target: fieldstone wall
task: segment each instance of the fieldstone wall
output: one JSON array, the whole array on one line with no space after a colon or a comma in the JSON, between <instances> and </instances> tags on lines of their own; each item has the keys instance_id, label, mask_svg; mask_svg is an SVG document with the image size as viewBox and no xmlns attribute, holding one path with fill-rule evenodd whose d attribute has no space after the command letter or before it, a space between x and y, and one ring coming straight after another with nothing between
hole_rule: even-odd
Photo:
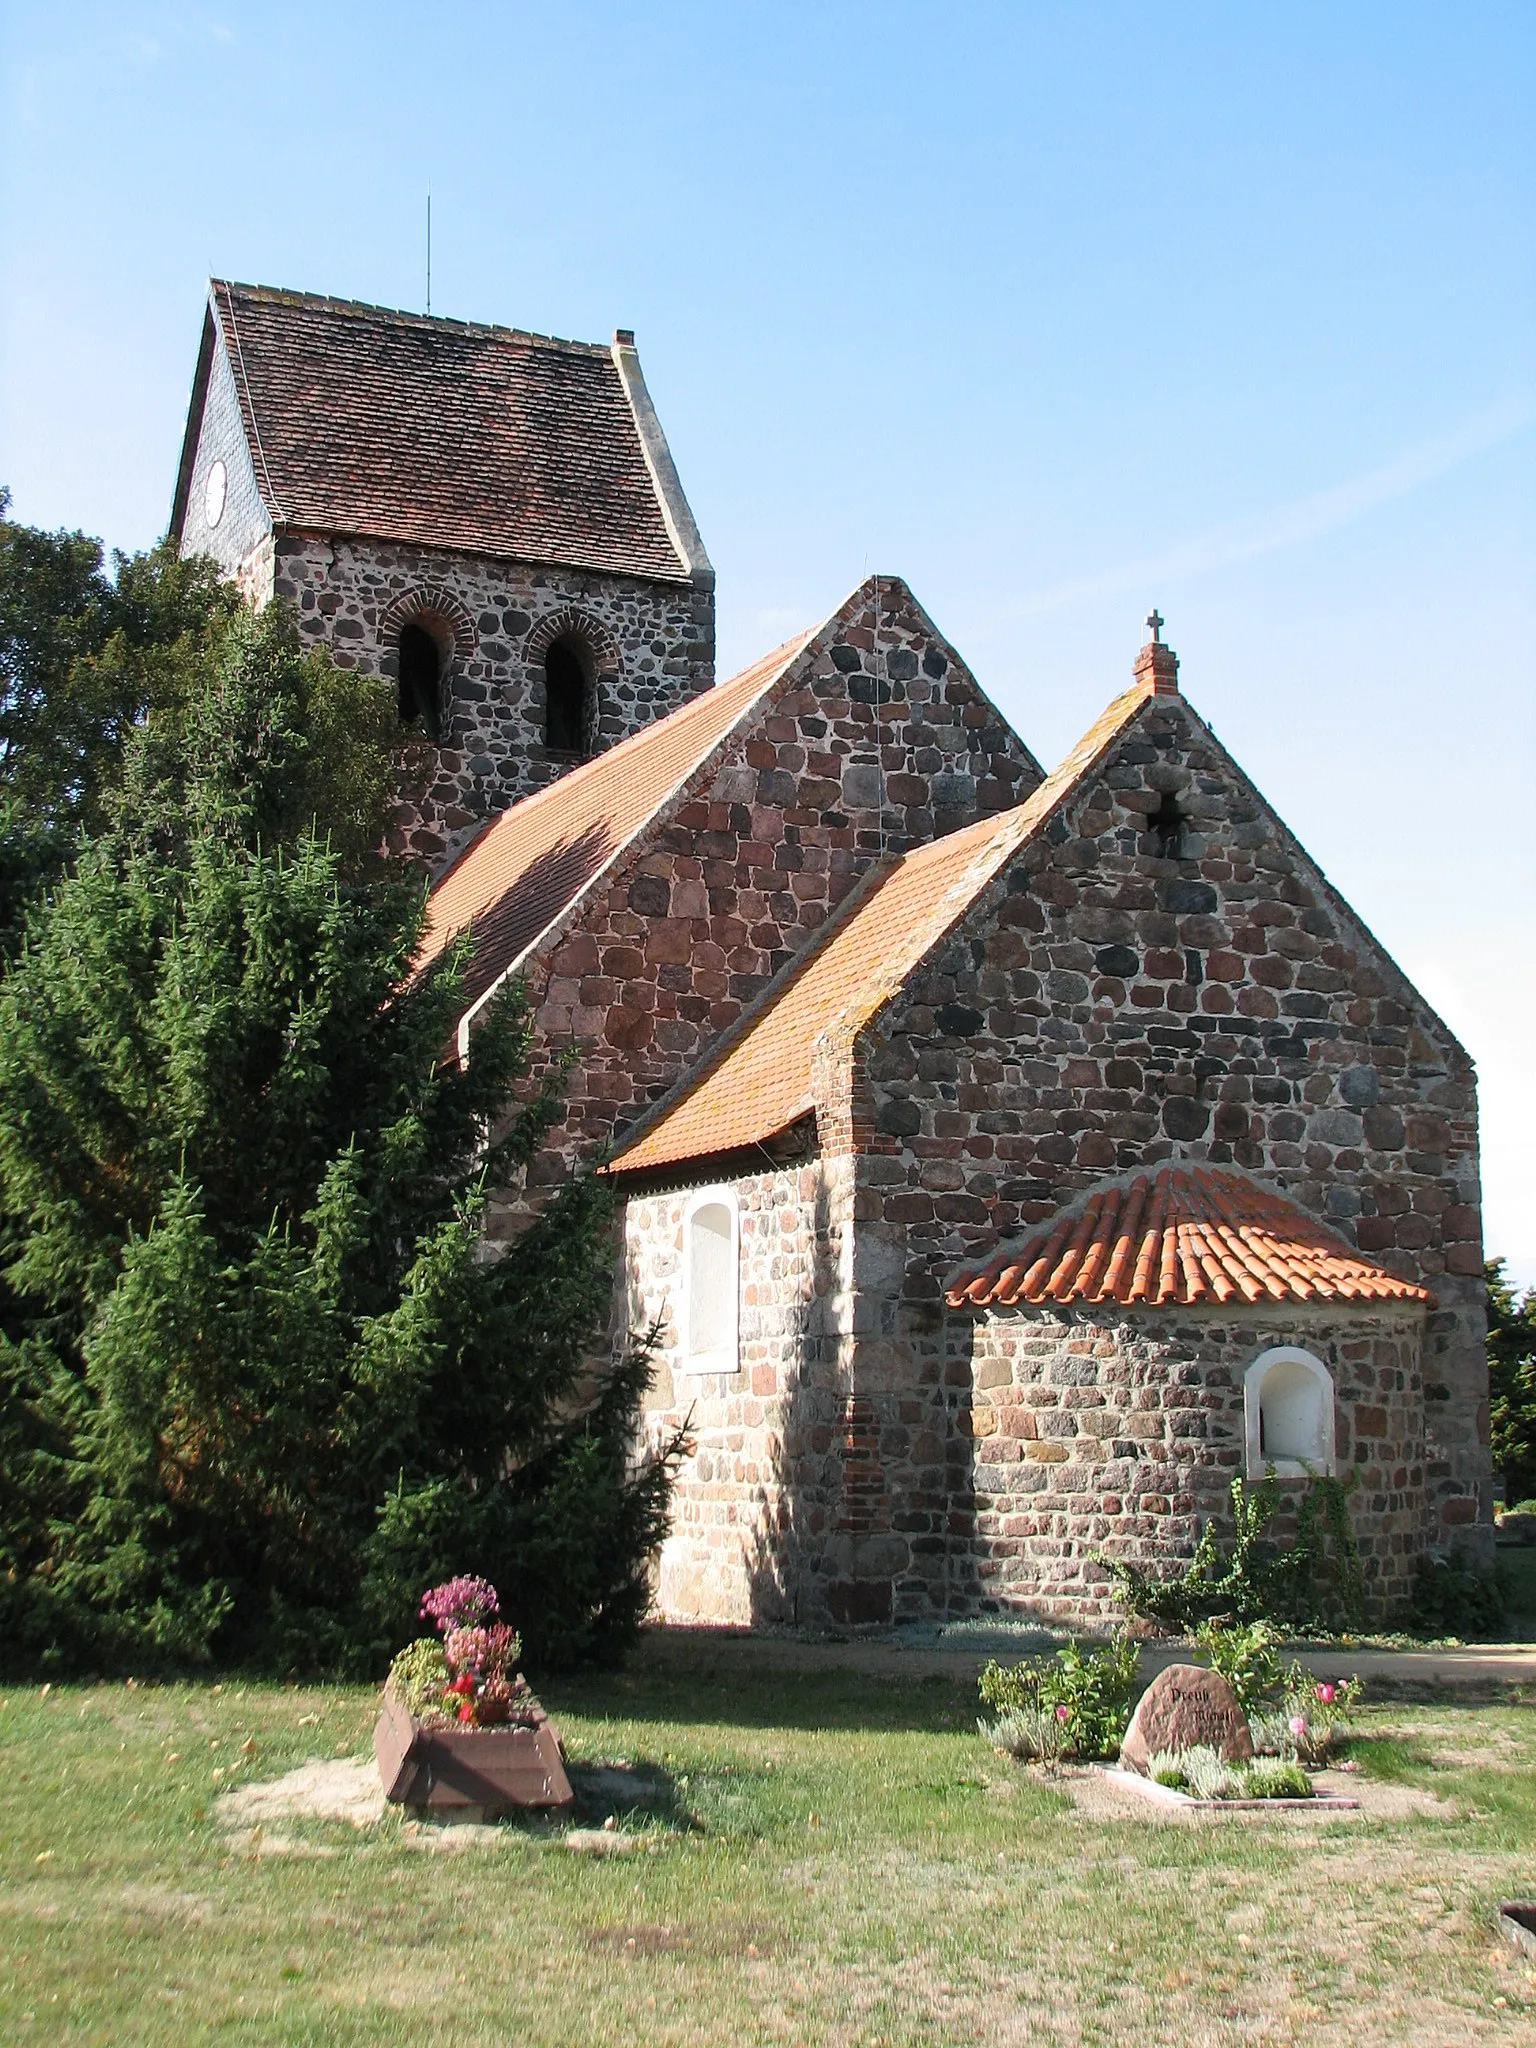
<instances>
[{"instance_id":1,"label":"fieldstone wall","mask_svg":"<svg viewBox=\"0 0 1536 2048\"><path fill-rule=\"evenodd\" d=\"M791 669L748 728L702 769L540 947L523 969L540 1035L532 1086L566 1043L578 1047L578 1062L565 1081L565 1115L522 1190L492 1210L492 1235L515 1228L528 1203L595 1145L611 1142L684 1074L790 959L880 853L925 841L1022 800L1042 779L1038 765L901 583L885 578L863 587Z\"/></svg>"},{"instance_id":2,"label":"fieldstone wall","mask_svg":"<svg viewBox=\"0 0 1536 2048\"><path fill-rule=\"evenodd\" d=\"M429 627L446 649L441 742L413 739L402 750L402 799L393 836L395 846L440 870L490 816L568 770L580 757L544 746L544 655L553 625L579 639L596 684L595 752L660 717L714 682L714 601L712 588L657 582L368 541L312 536L278 529L271 591L292 606L304 639L326 647L336 663L396 678L399 628L410 617Z\"/></svg>"},{"instance_id":3,"label":"fieldstone wall","mask_svg":"<svg viewBox=\"0 0 1536 2048\"><path fill-rule=\"evenodd\" d=\"M638 1336L660 1324L655 1379L647 1404L646 1427L656 1437L687 1424L696 1447L683 1469L674 1499L672 1529L659 1560L658 1611L671 1619L744 1625L799 1620L806 1611L804 1573L835 1536L843 1477L839 1359L848 1300L839 1285L839 1251L848 1231L848 1177L826 1176L815 1162L732 1181L739 1216L739 1370L705 1375L687 1370L679 1348L684 1216L691 1190L679 1189L629 1199L624 1222L628 1332Z\"/></svg>"},{"instance_id":4,"label":"fieldstone wall","mask_svg":"<svg viewBox=\"0 0 1536 2048\"><path fill-rule=\"evenodd\" d=\"M1053 1213L1094 1180L1170 1157L1232 1162L1259 1173L1390 1269L1436 1292L1424 1335L1425 1485L1433 1543L1465 1540L1477 1555L1492 1539L1475 1085L1471 1063L1179 696L1155 696L926 963L859 1046L850 1087L867 1090L874 1134L859 1160L861 1239L880 1245L900 1284L878 1302L855 1374L932 1403L947 1380L942 1291L957 1268ZM1170 801L1183 818L1166 858L1151 820Z\"/></svg>"},{"instance_id":5,"label":"fieldstone wall","mask_svg":"<svg viewBox=\"0 0 1536 2048\"><path fill-rule=\"evenodd\" d=\"M1404 1607L1429 1538L1420 1347L1422 1311L1415 1307L1368 1314L1300 1305L1291 1309L1092 1311L1000 1309L950 1319L951 1426L974 1442L973 1494L950 1505L954 1542L946 1611L952 1615L1020 1611L1066 1620L1107 1623L1120 1611L1096 1551L1166 1573L1191 1556L1203 1521L1230 1532L1229 1486L1245 1462L1244 1372L1265 1349L1300 1344L1324 1362L1334 1380L1338 1471L1359 1476L1350 1505L1373 1618ZM1282 1482L1283 1493L1300 1495L1301 1482Z\"/></svg>"},{"instance_id":6,"label":"fieldstone wall","mask_svg":"<svg viewBox=\"0 0 1536 2048\"><path fill-rule=\"evenodd\" d=\"M688 1186L630 1197L624 1219L627 1335L660 1332L645 1424L654 1437L688 1425L695 1447L683 1467L658 1572L657 1611L671 1620L743 1625L863 1626L1008 1613L1107 1627L1120 1615L1099 1551L1166 1574L1191 1556L1203 1520L1230 1530L1230 1480L1244 1468L1244 1372L1265 1349L1298 1343L1325 1362L1334 1380L1337 1469L1358 1473L1350 1505L1373 1619L1402 1608L1429 1538L1420 1350L1424 1312L1412 1305L1377 1313L1316 1305L1264 1310L990 1311L946 1317L942 1371L923 1386L904 1386L872 1336L880 1278L853 1218L857 1184L850 1160L819 1159L726 1182L739 1214L739 1370L726 1375L689 1372L679 1349Z\"/></svg>"}]
</instances>

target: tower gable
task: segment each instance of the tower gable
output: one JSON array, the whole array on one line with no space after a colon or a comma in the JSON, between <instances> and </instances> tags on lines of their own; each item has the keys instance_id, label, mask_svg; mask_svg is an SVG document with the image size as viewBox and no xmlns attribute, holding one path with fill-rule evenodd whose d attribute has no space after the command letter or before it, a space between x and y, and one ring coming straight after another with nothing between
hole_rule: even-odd
<instances>
[{"instance_id":1,"label":"tower gable","mask_svg":"<svg viewBox=\"0 0 1536 2048\"><path fill-rule=\"evenodd\" d=\"M644 384L632 334L625 331L608 347L215 279L208 304L235 373L236 394L268 514L275 524L297 530L641 578L708 585L714 580ZM185 546L185 503L179 490L172 529Z\"/></svg>"},{"instance_id":2,"label":"tower gable","mask_svg":"<svg viewBox=\"0 0 1536 2048\"><path fill-rule=\"evenodd\" d=\"M212 556L223 575L238 581L249 602L263 603L271 594L273 520L258 483L252 449L225 340L211 303L207 311L173 506L171 530L182 553Z\"/></svg>"}]
</instances>

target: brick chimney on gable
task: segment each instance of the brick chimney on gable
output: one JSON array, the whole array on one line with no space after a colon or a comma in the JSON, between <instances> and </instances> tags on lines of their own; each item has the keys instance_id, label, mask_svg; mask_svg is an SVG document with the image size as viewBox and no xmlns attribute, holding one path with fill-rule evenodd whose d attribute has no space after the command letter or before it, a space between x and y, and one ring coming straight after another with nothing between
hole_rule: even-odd
<instances>
[{"instance_id":1,"label":"brick chimney on gable","mask_svg":"<svg viewBox=\"0 0 1536 2048\"><path fill-rule=\"evenodd\" d=\"M1134 666L1135 682L1149 684L1155 694L1178 694L1178 658L1174 651L1162 642L1160 636L1165 621L1155 608L1147 615L1146 623L1152 637L1141 648Z\"/></svg>"}]
</instances>

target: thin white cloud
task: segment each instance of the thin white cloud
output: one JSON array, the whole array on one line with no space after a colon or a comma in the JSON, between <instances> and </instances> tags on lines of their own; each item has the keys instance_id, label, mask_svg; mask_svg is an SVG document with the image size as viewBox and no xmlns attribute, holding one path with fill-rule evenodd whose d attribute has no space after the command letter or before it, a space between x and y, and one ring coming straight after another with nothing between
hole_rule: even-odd
<instances>
[{"instance_id":1,"label":"thin white cloud","mask_svg":"<svg viewBox=\"0 0 1536 2048\"><path fill-rule=\"evenodd\" d=\"M1422 443L1380 467L1257 516L1208 530L1157 554L1026 596L1010 609L1012 617L1033 617L1081 600L1130 591L1141 592L1263 557L1337 529L1377 506L1403 496L1525 430L1536 418L1536 402L1522 397L1502 402L1452 431Z\"/></svg>"}]
</instances>

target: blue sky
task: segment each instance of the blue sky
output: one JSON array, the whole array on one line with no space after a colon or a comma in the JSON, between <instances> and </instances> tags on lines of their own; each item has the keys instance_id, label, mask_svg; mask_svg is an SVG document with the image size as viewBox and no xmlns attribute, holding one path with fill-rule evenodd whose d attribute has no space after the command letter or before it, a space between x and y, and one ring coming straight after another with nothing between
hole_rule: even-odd
<instances>
[{"instance_id":1,"label":"blue sky","mask_svg":"<svg viewBox=\"0 0 1536 2048\"><path fill-rule=\"evenodd\" d=\"M875 570L904 574L1039 755L1054 761L1128 675L1148 605L1161 605L1188 694L1476 1056L1482 1077L1489 1246L1536 1283L1536 488L1536 9L1522 5L1127 5L551 5L57 6L11 1L0 21L0 467L21 517L143 547L164 529L208 272L414 307L424 302L424 194L433 191L433 309L591 339L630 325L718 574L722 668L737 667Z\"/></svg>"}]
</instances>

